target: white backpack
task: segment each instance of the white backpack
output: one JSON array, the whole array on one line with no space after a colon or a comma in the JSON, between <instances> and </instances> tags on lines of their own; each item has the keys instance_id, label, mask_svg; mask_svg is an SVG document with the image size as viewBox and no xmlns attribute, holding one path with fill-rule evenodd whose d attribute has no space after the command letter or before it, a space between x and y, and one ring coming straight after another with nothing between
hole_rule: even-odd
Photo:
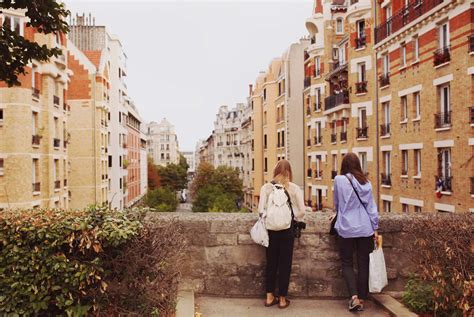
<instances>
[{"instance_id":1,"label":"white backpack","mask_svg":"<svg viewBox=\"0 0 474 317\"><path fill-rule=\"evenodd\" d=\"M278 231L284 230L290 228L292 220L292 212L290 208L287 195L283 186L278 184L272 184L273 189L268 198L265 219L265 223L267 230Z\"/></svg>"}]
</instances>

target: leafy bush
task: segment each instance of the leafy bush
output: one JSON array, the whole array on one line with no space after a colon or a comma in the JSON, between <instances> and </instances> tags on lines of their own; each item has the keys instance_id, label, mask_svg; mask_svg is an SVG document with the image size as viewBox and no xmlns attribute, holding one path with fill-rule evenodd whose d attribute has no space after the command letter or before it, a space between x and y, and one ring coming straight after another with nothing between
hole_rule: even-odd
<instances>
[{"instance_id":1,"label":"leafy bush","mask_svg":"<svg viewBox=\"0 0 474 317\"><path fill-rule=\"evenodd\" d=\"M145 198L145 204L149 207L155 209L159 212L175 212L179 202L174 191L167 187L160 187L148 192Z\"/></svg>"},{"instance_id":2,"label":"leafy bush","mask_svg":"<svg viewBox=\"0 0 474 317\"><path fill-rule=\"evenodd\" d=\"M417 264L421 280L432 286L432 297L436 316L461 316L472 310L474 306L474 252L472 252L474 231L474 217L469 214L455 214L451 215L431 215L427 218L422 217L414 219L406 228L415 238L411 247L413 260Z\"/></svg>"},{"instance_id":3,"label":"leafy bush","mask_svg":"<svg viewBox=\"0 0 474 317\"><path fill-rule=\"evenodd\" d=\"M166 317L173 308L171 302L175 300L174 286L166 284L176 278L176 274L169 268L175 265L173 252L163 247L160 241L177 237L168 232L163 237L161 231L140 223L140 213L132 212L111 211L104 208L93 208L83 211L36 210L30 211L3 211L0 215L0 315L35 315L48 316L65 315L80 316L110 310L114 311L116 307L124 307L129 297L134 297L135 306L130 311L150 316L153 309ZM148 289L160 293L160 298L147 295ZM130 260L127 265L119 266L127 256ZM135 276L137 283L128 276ZM178 238L175 243L183 240ZM147 265L158 263L161 265ZM148 261L146 266L143 261Z\"/></svg>"},{"instance_id":4,"label":"leafy bush","mask_svg":"<svg viewBox=\"0 0 474 317\"><path fill-rule=\"evenodd\" d=\"M405 291L402 297L403 303L411 310L416 313L432 313L434 310L433 294L433 290L432 286L428 283L415 276L411 276L408 281L405 287Z\"/></svg>"}]
</instances>

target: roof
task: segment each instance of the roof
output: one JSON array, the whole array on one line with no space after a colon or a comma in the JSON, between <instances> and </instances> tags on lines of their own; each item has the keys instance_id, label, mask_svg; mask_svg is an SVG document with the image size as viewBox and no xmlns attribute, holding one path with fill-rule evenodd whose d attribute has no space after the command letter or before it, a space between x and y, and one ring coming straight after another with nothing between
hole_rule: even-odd
<instances>
[{"instance_id":1,"label":"roof","mask_svg":"<svg viewBox=\"0 0 474 317\"><path fill-rule=\"evenodd\" d=\"M99 68L101 57L102 51L83 51L83 52L94 65L98 68Z\"/></svg>"}]
</instances>

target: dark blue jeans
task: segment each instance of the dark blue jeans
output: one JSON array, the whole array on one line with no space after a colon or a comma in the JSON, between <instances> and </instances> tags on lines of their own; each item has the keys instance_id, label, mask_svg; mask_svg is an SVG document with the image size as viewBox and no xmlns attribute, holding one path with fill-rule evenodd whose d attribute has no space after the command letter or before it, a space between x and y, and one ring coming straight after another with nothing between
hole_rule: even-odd
<instances>
[{"instance_id":1,"label":"dark blue jeans","mask_svg":"<svg viewBox=\"0 0 474 317\"><path fill-rule=\"evenodd\" d=\"M274 293L278 274L278 287L280 296L287 296L291 271L293 253L294 239L294 232L293 228L280 231L276 231L268 230L269 238L269 245L266 250L266 293Z\"/></svg>"},{"instance_id":2,"label":"dark blue jeans","mask_svg":"<svg viewBox=\"0 0 474 317\"><path fill-rule=\"evenodd\" d=\"M350 238L345 238L338 236L340 256L342 263L342 272L347 285L350 296L356 295L363 300L367 299L368 293L369 267L369 255L373 250L374 245L373 236L368 237ZM353 258L354 252L358 252L356 256L358 269L357 280L356 279L353 267Z\"/></svg>"}]
</instances>

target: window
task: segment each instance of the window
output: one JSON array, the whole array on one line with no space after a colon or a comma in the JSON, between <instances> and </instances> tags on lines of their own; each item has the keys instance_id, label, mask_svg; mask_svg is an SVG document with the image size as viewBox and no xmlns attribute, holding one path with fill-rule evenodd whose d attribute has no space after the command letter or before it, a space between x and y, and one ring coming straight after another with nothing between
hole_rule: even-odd
<instances>
[{"instance_id":1,"label":"window","mask_svg":"<svg viewBox=\"0 0 474 317\"><path fill-rule=\"evenodd\" d=\"M422 211L422 207L418 206L414 206L414 212L417 213L421 213Z\"/></svg>"},{"instance_id":2,"label":"window","mask_svg":"<svg viewBox=\"0 0 474 317\"><path fill-rule=\"evenodd\" d=\"M449 148L443 148L438 150L438 163L439 161L438 168L438 176L444 179L451 177L451 149Z\"/></svg>"},{"instance_id":3,"label":"window","mask_svg":"<svg viewBox=\"0 0 474 317\"><path fill-rule=\"evenodd\" d=\"M321 162L321 155L316 155L316 178L320 178L322 177Z\"/></svg>"},{"instance_id":4,"label":"window","mask_svg":"<svg viewBox=\"0 0 474 317\"><path fill-rule=\"evenodd\" d=\"M358 81L361 82L366 82L366 64L364 63L359 63L357 64L358 72Z\"/></svg>"},{"instance_id":5,"label":"window","mask_svg":"<svg viewBox=\"0 0 474 317\"><path fill-rule=\"evenodd\" d=\"M383 200L383 208L384 212L389 213L391 212L391 201L385 200Z\"/></svg>"},{"instance_id":6,"label":"window","mask_svg":"<svg viewBox=\"0 0 474 317\"><path fill-rule=\"evenodd\" d=\"M321 72L320 62L320 58L319 56L315 58L315 75L316 77L320 76Z\"/></svg>"},{"instance_id":7,"label":"window","mask_svg":"<svg viewBox=\"0 0 474 317\"><path fill-rule=\"evenodd\" d=\"M361 162L361 166L362 170L365 174L368 174L367 157L367 153L365 152L359 152L358 154L360 162Z\"/></svg>"},{"instance_id":8,"label":"window","mask_svg":"<svg viewBox=\"0 0 474 317\"><path fill-rule=\"evenodd\" d=\"M119 188L122 189L123 185L123 181L121 177L119 180Z\"/></svg>"},{"instance_id":9,"label":"window","mask_svg":"<svg viewBox=\"0 0 474 317\"><path fill-rule=\"evenodd\" d=\"M339 47L339 64L341 65L345 64L346 60L345 61L346 57L346 48L344 44L343 46Z\"/></svg>"},{"instance_id":10,"label":"window","mask_svg":"<svg viewBox=\"0 0 474 317\"><path fill-rule=\"evenodd\" d=\"M359 128L366 128L367 126L367 116L366 114L367 112L365 107L361 107L363 108L359 108L359 114L358 118Z\"/></svg>"},{"instance_id":11,"label":"window","mask_svg":"<svg viewBox=\"0 0 474 317\"><path fill-rule=\"evenodd\" d=\"M278 130L277 135L277 147L278 149L281 145L280 133Z\"/></svg>"},{"instance_id":12,"label":"window","mask_svg":"<svg viewBox=\"0 0 474 317\"><path fill-rule=\"evenodd\" d=\"M384 55L383 56L383 73L384 75L388 75L390 71L390 64L389 55L388 53Z\"/></svg>"},{"instance_id":13,"label":"window","mask_svg":"<svg viewBox=\"0 0 474 317\"><path fill-rule=\"evenodd\" d=\"M414 113L415 119L419 119L421 116L421 105L420 94L421 93L417 92L413 94L414 104Z\"/></svg>"},{"instance_id":14,"label":"window","mask_svg":"<svg viewBox=\"0 0 474 317\"><path fill-rule=\"evenodd\" d=\"M391 158L390 151L383 151L383 154L384 172L382 175L382 184L385 185L391 185L390 179L391 169Z\"/></svg>"},{"instance_id":15,"label":"window","mask_svg":"<svg viewBox=\"0 0 474 317\"><path fill-rule=\"evenodd\" d=\"M319 88L318 87L315 91L315 110L317 111L321 109L321 89Z\"/></svg>"},{"instance_id":16,"label":"window","mask_svg":"<svg viewBox=\"0 0 474 317\"><path fill-rule=\"evenodd\" d=\"M449 44L450 44L449 31L449 26L447 22L439 26L438 33L439 31L439 48L442 49L448 48Z\"/></svg>"},{"instance_id":17,"label":"window","mask_svg":"<svg viewBox=\"0 0 474 317\"><path fill-rule=\"evenodd\" d=\"M32 112L32 133L33 135L37 135L38 133L38 113L36 112Z\"/></svg>"},{"instance_id":18,"label":"window","mask_svg":"<svg viewBox=\"0 0 474 317\"><path fill-rule=\"evenodd\" d=\"M401 175L408 175L408 151L406 150L402 150L402 168Z\"/></svg>"},{"instance_id":19,"label":"window","mask_svg":"<svg viewBox=\"0 0 474 317\"><path fill-rule=\"evenodd\" d=\"M315 130L316 144L320 144L321 142L321 122L316 122L315 125Z\"/></svg>"},{"instance_id":20,"label":"window","mask_svg":"<svg viewBox=\"0 0 474 317\"><path fill-rule=\"evenodd\" d=\"M337 160L337 154L333 154L332 157L333 169L331 170L336 171L337 171L338 167Z\"/></svg>"},{"instance_id":21,"label":"window","mask_svg":"<svg viewBox=\"0 0 474 317\"><path fill-rule=\"evenodd\" d=\"M402 203L402 212L405 213L409 213L409 205L407 204Z\"/></svg>"},{"instance_id":22,"label":"window","mask_svg":"<svg viewBox=\"0 0 474 317\"><path fill-rule=\"evenodd\" d=\"M33 190L34 192L38 192L40 191L39 182L39 159L33 159L32 162L32 176Z\"/></svg>"},{"instance_id":23,"label":"window","mask_svg":"<svg viewBox=\"0 0 474 317\"><path fill-rule=\"evenodd\" d=\"M285 145L285 131L283 131L285 130L281 131L281 146L284 147Z\"/></svg>"},{"instance_id":24,"label":"window","mask_svg":"<svg viewBox=\"0 0 474 317\"><path fill-rule=\"evenodd\" d=\"M390 114L390 103L388 102L386 102L382 104L383 112L383 119L384 125L382 128L382 135L389 135L390 133L390 121L391 123Z\"/></svg>"},{"instance_id":25,"label":"window","mask_svg":"<svg viewBox=\"0 0 474 317\"><path fill-rule=\"evenodd\" d=\"M401 110L401 120L402 122L406 122L408 119L408 115L407 96L403 96L402 98L401 96L401 107L400 112Z\"/></svg>"},{"instance_id":26,"label":"window","mask_svg":"<svg viewBox=\"0 0 474 317\"><path fill-rule=\"evenodd\" d=\"M415 165L415 169L416 175L414 176L421 177L421 151L420 149L417 149L415 150L414 151Z\"/></svg>"},{"instance_id":27,"label":"window","mask_svg":"<svg viewBox=\"0 0 474 317\"><path fill-rule=\"evenodd\" d=\"M265 173L268 172L268 160L265 156L264 161L264 171Z\"/></svg>"},{"instance_id":28,"label":"window","mask_svg":"<svg viewBox=\"0 0 474 317\"><path fill-rule=\"evenodd\" d=\"M333 48L333 60L338 60L339 52L338 48Z\"/></svg>"},{"instance_id":29,"label":"window","mask_svg":"<svg viewBox=\"0 0 474 317\"><path fill-rule=\"evenodd\" d=\"M342 17L336 19L336 34L343 34L344 30L343 31L344 27L344 21Z\"/></svg>"},{"instance_id":30,"label":"window","mask_svg":"<svg viewBox=\"0 0 474 317\"><path fill-rule=\"evenodd\" d=\"M267 136L265 133L264 138L264 149L267 149Z\"/></svg>"},{"instance_id":31,"label":"window","mask_svg":"<svg viewBox=\"0 0 474 317\"><path fill-rule=\"evenodd\" d=\"M387 35L390 35L391 33L391 26L392 20L391 22L392 15L392 11L391 4L390 4L385 7L385 13L387 24L386 22Z\"/></svg>"},{"instance_id":32,"label":"window","mask_svg":"<svg viewBox=\"0 0 474 317\"><path fill-rule=\"evenodd\" d=\"M265 103L266 100L266 89L264 89L263 92L263 99Z\"/></svg>"},{"instance_id":33,"label":"window","mask_svg":"<svg viewBox=\"0 0 474 317\"><path fill-rule=\"evenodd\" d=\"M406 44L404 43L402 43L400 48L401 50L400 55L401 53L401 67L405 67L406 65L407 59L407 55Z\"/></svg>"},{"instance_id":34,"label":"window","mask_svg":"<svg viewBox=\"0 0 474 317\"><path fill-rule=\"evenodd\" d=\"M3 109L0 109L0 122L1 124L4 118L4 116Z\"/></svg>"},{"instance_id":35,"label":"window","mask_svg":"<svg viewBox=\"0 0 474 317\"><path fill-rule=\"evenodd\" d=\"M419 40L418 36L415 36L413 39L413 55L414 61L418 61L420 56L419 44Z\"/></svg>"},{"instance_id":36,"label":"window","mask_svg":"<svg viewBox=\"0 0 474 317\"><path fill-rule=\"evenodd\" d=\"M450 110L450 85L448 84L446 85L440 86L439 90L440 96L440 112L443 113L448 113Z\"/></svg>"},{"instance_id":37,"label":"window","mask_svg":"<svg viewBox=\"0 0 474 317\"><path fill-rule=\"evenodd\" d=\"M10 27L10 30L16 32L19 36L24 36L24 29L23 22L22 18L15 16L11 16L4 14L4 21L3 26L7 28Z\"/></svg>"},{"instance_id":38,"label":"window","mask_svg":"<svg viewBox=\"0 0 474 317\"><path fill-rule=\"evenodd\" d=\"M4 173L4 158L0 158L0 175L1 177Z\"/></svg>"},{"instance_id":39,"label":"window","mask_svg":"<svg viewBox=\"0 0 474 317\"><path fill-rule=\"evenodd\" d=\"M252 171L254 171L255 165L254 159L252 159Z\"/></svg>"},{"instance_id":40,"label":"window","mask_svg":"<svg viewBox=\"0 0 474 317\"><path fill-rule=\"evenodd\" d=\"M358 38L361 39L365 39L365 20L362 19L362 20L357 21L357 30Z\"/></svg>"}]
</instances>

